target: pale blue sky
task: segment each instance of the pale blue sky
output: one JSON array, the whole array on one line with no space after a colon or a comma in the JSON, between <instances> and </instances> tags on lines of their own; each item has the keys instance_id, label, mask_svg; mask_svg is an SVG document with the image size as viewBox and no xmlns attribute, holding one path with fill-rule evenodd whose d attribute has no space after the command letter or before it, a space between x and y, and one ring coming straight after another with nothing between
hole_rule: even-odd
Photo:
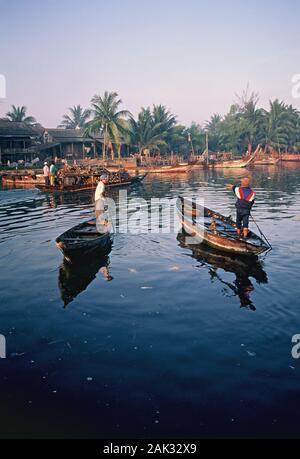
<instances>
[{"instance_id":1,"label":"pale blue sky","mask_svg":"<svg viewBox=\"0 0 300 459\"><path fill-rule=\"evenodd\" d=\"M300 109L300 99L292 99L292 75L300 73L300 2L296 0L279 1L275 0L246 1L242 0L105 0L51 0L44 1L30 0L0 0L0 73L5 75L7 82L7 100L0 102L0 116L4 114L11 104L26 105L30 113L46 126L56 126L69 106L76 104L87 106L92 96L105 90L118 92L124 103L124 107L136 114L140 107L160 103L167 105L184 124L193 121L204 123L215 111L222 114L227 111L235 96L249 84L251 89L259 92L261 105L266 106L269 99L277 97L293 104Z\"/></svg>"}]
</instances>

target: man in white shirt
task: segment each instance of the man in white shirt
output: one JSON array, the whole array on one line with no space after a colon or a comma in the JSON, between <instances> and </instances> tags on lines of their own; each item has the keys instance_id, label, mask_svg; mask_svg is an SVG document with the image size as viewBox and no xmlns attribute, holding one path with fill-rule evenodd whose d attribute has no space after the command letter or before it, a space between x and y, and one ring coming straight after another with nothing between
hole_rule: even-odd
<instances>
[{"instance_id":1,"label":"man in white shirt","mask_svg":"<svg viewBox=\"0 0 300 459\"><path fill-rule=\"evenodd\" d=\"M98 183L95 193L95 204L99 199L103 199L105 196L105 185L108 184L108 177L106 174L102 174Z\"/></svg>"},{"instance_id":2,"label":"man in white shirt","mask_svg":"<svg viewBox=\"0 0 300 459\"><path fill-rule=\"evenodd\" d=\"M95 212L97 228L99 232L104 232L108 229L106 229L108 223L108 219L106 214L105 195L105 185L108 184L108 175L104 174L100 176L100 179L95 192Z\"/></svg>"},{"instance_id":3,"label":"man in white shirt","mask_svg":"<svg viewBox=\"0 0 300 459\"><path fill-rule=\"evenodd\" d=\"M48 165L48 163L46 162L44 162L43 173L45 182L45 186L49 186L50 185L49 174L50 176L50 171Z\"/></svg>"}]
</instances>

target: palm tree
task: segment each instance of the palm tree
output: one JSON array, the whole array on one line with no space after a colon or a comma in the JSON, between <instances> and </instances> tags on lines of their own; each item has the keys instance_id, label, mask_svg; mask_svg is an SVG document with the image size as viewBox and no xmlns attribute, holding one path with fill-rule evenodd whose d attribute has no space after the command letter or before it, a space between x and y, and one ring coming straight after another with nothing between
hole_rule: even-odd
<instances>
[{"instance_id":1,"label":"palm tree","mask_svg":"<svg viewBox=\"0 0 300 459\"><path fill-rule=\"evenodd\" d=\"M75 105L77 106L71 107L69 109L70 115L66 114L63 116L63 120L59 126L57 127L62 127L68 129L75 129L84 128L90 115L90 110L85 110L79 105Z\"/></svg>"},{"instance_id":2,"label":"palm tree","mask_svg":"<svg viewBox=\"0 0 300 459\"><path fill-rule=\"evenodd\" d=\"M155 105L153 106L152 115L152 122L153 126L158 125L158 123L161 127L161 131L165 137L166 136L167 136L170 131L176 123L176 117L167 110L165 106L161 105Z\"/></svg>"},{"instance_id":3,"label":"palm tree","mask_svg":"<svg viewBox=\"0 0 300 459\"><path fill-rule=\"evenodd\" d=\"M163 123L159 123L155 124L153 118L150 108L142 108L136 121L132 116L129 121L130 123L130 136L131 144L138 146L140 155L146 149L157 148L162 145L167 145L164 139L165 133L163 129Z\"/></svg>"},{"instance_id":4,"label":"palm tree","mask_svg":"<svg viewBox=\"0 0 300 459\"><path fill-rule=\"evenodd\" d=\"M205 123L205 128L211 135L215 135L222 120L222 117L218 114L213 114L210 119L210 120Z\"/></svg>"},{"instance_id":5,"label":"palm tree","mask_svg":"<svg viewBox=\"0 0 300 459\"><path fill-rule=\"evenodd\" d=\"M23 122L27 124L32 124L36 122L35 118L31 116L26 116L27 107L23 106L18 106L12 105L12 110L6 113L6 117L3 119L16 122Z\"/></svg>"},{"instance_id":6,"label":"palm tree","mask_svg":"<svg viewBox=\"0 0 300 459\"><path fill-rule=\"evenodd\" d=\"M290 139L294 136L297 128L297 122L298 112L292 107L285 104L277 99L270 102L270 108L269 112L265 112L265 118L264 116L265 125L266 145L267 147L276 148L279 152L283 148L287 149L290 143Z\"/></svg>"},{"instance_id":7,"label":"palm tree","mask_svg":"<svg viewBox=\"0 0 300 459\"><path fill-rule=\"evenodd\" d=\"M95 95L91 100L92 108L91 112L93 116L93 119L87 123L86 129L87 135L92 135L101 134L104 136L103 151L103 160L106 156L106 146L113 143L119 147L118 149L120 152L120 148L122 136L128 135L128 125L125 119L132 115L126 110L118 110L122 102L117 93L105 91L104 96ZM111 145L112 156L114 156L114 152Z\"/></svg>"}]
</instances>

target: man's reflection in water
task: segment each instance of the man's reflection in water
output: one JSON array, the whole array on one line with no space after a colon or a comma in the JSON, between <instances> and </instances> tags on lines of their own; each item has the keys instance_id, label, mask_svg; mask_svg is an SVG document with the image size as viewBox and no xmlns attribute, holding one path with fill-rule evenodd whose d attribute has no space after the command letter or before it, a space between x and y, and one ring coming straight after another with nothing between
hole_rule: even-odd
<instances>
[{"instance_id":1,"label":"man's reflection in water","mask_svg":"<svg viewBox=\"0 0 300 459\"><path fill-rule=\"evenodd\" d=\"M250 298L251 294L254 290L254 286L247 275L242 273L236 273L236 280L232 283L224 281L217 273L216 270L218 268L210 269L211 279L218 278L219 281L233 291L235 296L238 296L240 300L240 306L248 308L254 311L257 310Z\"/></svg>"},{"instance_id":2,"label":"man's reflection in water","mask_svg":"<svg viewBox=\"0 0 300 459\"><path fill-rule=\"evenodd\" d=\"M99 271L103 276L103 277L106 281L110 281L114 279L113 278L110 274L108 266L104 266L102 267L101 267Z\"/></svg>"},{"instance_id":3,"label":"man's reflection in water","mask_svg":"<svg viewBox=\"0 0 300 459\"><path fill-rule=\"evenodd\" d=\"M194 245L185 245L185 237L182 233L178 233L177 239L181 247L191 249L192 253L192 257L201 263L201 267L207 267L210 277L212 281L217 280L226 287L223 291L226 295L230 290L234 296L238 296L240 301L240 306L255 311L256 308L251 299L251 295L254 290L250 277L255 279L258 284L268 282L267 273L263 270L262 263L257 259L250 259L247 257L240 257L227 253L223 253L209 247L204 244ZM234 273L235 279L233 282L225 281L218 272L220 269L228 273Z\"/></svg>"}]
</instances>

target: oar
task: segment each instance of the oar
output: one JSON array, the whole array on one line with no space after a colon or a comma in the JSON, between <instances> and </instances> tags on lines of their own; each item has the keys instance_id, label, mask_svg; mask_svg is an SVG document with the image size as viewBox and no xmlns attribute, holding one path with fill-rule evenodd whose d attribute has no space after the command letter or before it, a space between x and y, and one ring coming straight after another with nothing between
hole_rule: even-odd
<instances>
[{"instance_id":1,"label":"oar","mask_svg":"<svg viewBox=\"0 0 300 459\"><path fill-rule=\"evenodd\" d=\"M250 212L250 215L252 219L252 220L258 229L262 237L264 238L268 245L269 245L270 249L272 249L272 246L267 238L260 228L258 224Z\"/></svg>"}]
</instances>

